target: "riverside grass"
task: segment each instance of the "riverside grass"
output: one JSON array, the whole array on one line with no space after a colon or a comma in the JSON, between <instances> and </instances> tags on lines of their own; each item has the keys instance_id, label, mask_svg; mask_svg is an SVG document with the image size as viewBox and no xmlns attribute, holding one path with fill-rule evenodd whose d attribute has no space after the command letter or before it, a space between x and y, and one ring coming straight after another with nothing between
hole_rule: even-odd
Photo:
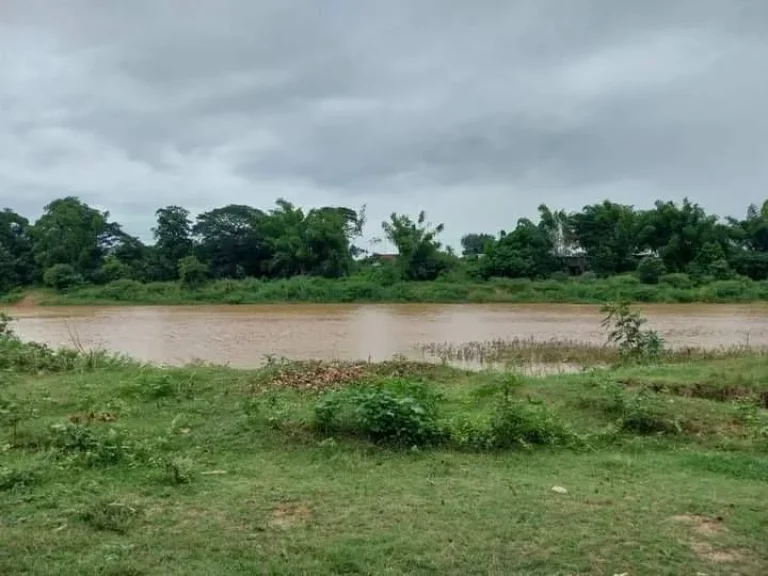
<instances>
[{"instance_id":1,"label":"riverside grass","mask_svg":"<svg viewBox=\"0 0 768 576\"><path fill-rule=\"evenodd\" d=\"M189 289L176 282L149 283L144 284L130 280L119 280L106 285L79 287L66 292L36 291L33 296L38 303L46 305L152 304L169 305L200 304L245 304L299 302L338 303L350 302L479 303L559 303L590 304L624 300L649 303L711 303L754 302L768 300L768 282L758 282L743 278L707 282L696 286L686 275L672 274L656 285L641 284L634 275L621 275L603 279L586 277L533 281L526 279L497 279L485 282L450 281L382 283L365 277L351 277L334 280L304 277L265 281L254 279L212 281L198 288ZM10 302L23 299L23 293L5 296Z\"/></svg>"},{"instance_id":2,"label":"riverside grass","mask_svg":"<svg viewBox=\"0 0 768 576\"><path fill-rule=\"evenodd\" d=\"M314 425L314 406L327 394L368 382L395 382L426 387L437 395L441 422L450 427L457 421L483 422L492 417L498 401L493 391L511 376L497 372L466 372L445 366L394 361L382 363L271 362L256 371L202 365L171 368L148 366L103 354L62 354L30 349L13 342L0 350L6 360L0 378L0 574L124 575L299 574L766 574L768 566L768 417L761 400L768 389L768 365L763 357L744 349L740 355L652 366L629 366L534 378L513 377L513 398L545 410L578 441L556 446L519 445L514 449L488 450L447 443L419 448L382 446L354 435L320 433ZM671 423L650 434L627 424L638 420Z\"/></svg>"}]
</instances>

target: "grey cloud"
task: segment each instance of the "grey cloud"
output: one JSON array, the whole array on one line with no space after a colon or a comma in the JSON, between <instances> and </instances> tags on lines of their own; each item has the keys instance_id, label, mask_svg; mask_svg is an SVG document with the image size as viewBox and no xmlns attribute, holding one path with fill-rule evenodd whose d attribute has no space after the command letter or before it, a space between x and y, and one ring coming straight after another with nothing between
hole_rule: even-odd
<instances>
[{"instance_id":1,"label":"grey cloud","mask_svg":"<svg viewBox=\"0 0 768 576\"><path fill-rule=\"evenodd\" d=\"M543 0L389 0L316 2L312 0L219 1L141 0L130 2L7 0L0 9L0 201L33 215L54 197L71 192L109 209L133 231L147 235L155 207L176 202L201 210L229 202L250 202L264 207L280 194L307 205L330 202L367 203L372 221L393 210L414 212L423 207L447 224L447 239L454 244L465 231L510 228L518 217L531 215L540 201L573 209L608 196L640 205L686 195L720 213L740 213L748 202L760 201L768 182L768 118L761 112L768 90L768 4L759 0L649 0L642 2Z\"/></svg>"}]
</instances>

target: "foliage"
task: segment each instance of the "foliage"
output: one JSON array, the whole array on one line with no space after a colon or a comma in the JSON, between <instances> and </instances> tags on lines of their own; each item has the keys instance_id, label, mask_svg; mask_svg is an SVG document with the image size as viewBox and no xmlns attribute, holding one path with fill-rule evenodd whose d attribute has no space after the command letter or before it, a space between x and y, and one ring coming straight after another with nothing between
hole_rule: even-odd
<instances>
[{"instance_id":1,"label":"foliage","mask_svg":"<svg viewBox=\"0 0 768 576\"><path fill-rule=\"evenodd\" d=\"M515 397L515 392L524 385L519 376L512 374L498 378L480 391L481 395L489 395L494 399L495 409L490 421L477 423L464 419L453 422L449 429L452 441L461 448L468 448L476 450L505 450L519 448L528 448L535 445L544 446L568 446L578 443L578 436L556 419L543 403Z\"/></svg>"},{"instance_id":2,"label":"foliage","mask_svg":"<svg viewBox=\"0 0 768 576\"><path fill-rule=\"evenodd\" d=\"M59 291L67 290L82 284L83 278L70 264L54 264L51 268L47 269L43 275L43 280L46 285Z\"/></svg>"},{"instance_id":3,"label":"foliage","mask_svg":"<svg viewBox=\"0 0 768 576\"><path fill-rule=\"evenodd\" d=\"M382 227L387 238L398 250L398 257L397 261L403 278L407 280L435 280L448 266L448 258L440 251L441 245L437 237L444 229L444 224L433 226L426 222L426 213L421 210L415 222L407 216L394 213L390 216L390 221L382 223Z\"/></svg>"},{"instance_id":4,"label":"foliage","mask_svg":"<svg viewBox=\"0 0 768 576\"><path fill-rule=\"evenodd\" d=\"M640 281L645 284L658 284L660 280L666 271L665 263L659 258L651 256L642 259L638 265L637 272Z\"/></svg>"},{"instance_id":5,"label":"foliage","mask_svg":"<svg viewBox=\"0 0 768 576\"><path fill-rule=\"evenodd\" d=\"M666 414L664 408L661 403L650 390L644 388L637 392L628 392L619 383L609 382L602 386L606 401L605 407L608 412L618 417L618 425L621 430L644 435L651 434L674 434L680 432L680 424Z\"/></svg>"},{"instance_id":6,"label":"foliage","mask_svg":"<svg viewBox=\"0 0 768 576\"><path fill-rule=\"evenodd\" d=\"M441 433L438 423L437 396L423 384L393 379L376 385L352 387L324 394L315 405L316 426L324 433L345 433L360 434L375 442L404 446L423 446L440 441Z\"/></svg>"},{"instance_id":7,"label":"foliage","mask_svg":"<svg viewBox=\"0 0 768 576\"><path fill-rule=\"evenodd\" d=\"M647 321L639 312L631 309L629 303L625 301L615 303L608 303L600 309L605 315L601 325L608 331L608 342L618 346L622 360L634 362L653 362L658 361L663 351L663 340L657 332L652 330L644 330L643 326Z\"/></svg>"},{"instance_id":8,"label":"foliage","mask_svg":"<svg viewBox=\"0 0 768 576\"><path fill-rule=\"evenodd\" d=\"M182 285L188 288L194 288L203 285L208 277L209 271L208 266L199 260L195 256L191 255L179 260L178 267L178 274Z\"/></svg>"},{"instance_id":9,"label":"foliage","mask_svg":"<svg viewBox=\"0 0 768 576\"><path fill-rule=\"evenodd\" d=\"M232 203L194 215L182 206L172 205L157 209L151 245L126 233L108 214L69 195L45 205L42 216L32 223L9 208L0 213L0 294L43 281L57 290L70 290L79 284L104 285L128 279L145 284L180 280L181 263L193 264L197 273L179 284L199 287L210 280L279 280L298 278L297 284L308 278L355 279L353 292L338 300L382 300L381 287L393 287L389 300L419 300L419 295L399 295L401 282L426 282L438 280L444 284L467 285L494 278L562 279L588 272L603 278L635 272L647 286L634 288L637 301L688 301L727 298L716 290L687 293L665 289L657 293L649 289L671 274L688 274L694 286L672 286L679 290L692 290L710 282L740 280L740 275L756 281L768 280L768 201L761 207L749 206L745 219L719 219L686 198L680 203L658 201L647 211L605 200L572 213L540 205L538 221L521 217L511 231L494 234L472 231L461 236L462 258L438 239L445 226L428 224L424 210L415 219L395 212L382 225L385 238L398 254L360 258L366 251L355 245L366 223L365 207L358 211L344 206L299 207L282 198L270 210ZM487 282L484 289L440 288L442 295L434 301L493 301ZM605 301L608 296L583 294L557 295L561 301ZM761 299L767 292L753 287L737 295L736 300ZM227 295L230 304L250 299L246 296Z\"/></svg>"}]
</instances>

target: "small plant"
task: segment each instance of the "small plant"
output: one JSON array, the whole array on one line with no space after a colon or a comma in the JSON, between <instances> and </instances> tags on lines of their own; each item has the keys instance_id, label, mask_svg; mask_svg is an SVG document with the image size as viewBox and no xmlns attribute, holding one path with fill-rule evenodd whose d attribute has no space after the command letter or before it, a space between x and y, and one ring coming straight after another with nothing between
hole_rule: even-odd
<instances>
[{"instance_id":1,"label":"small plant","mask_svg":"<svg viewBox=\"0 0 768 576\"><path fill-rule=\"evenodd\" d=\"M256 397L252 397L243 402L242 408L246 415L248 423L257 427L264 424L274 429L281 429L285 424L288 418L289 410L276 393L268 393L266 398Z\"/></svg>"},{"instance_id":2,"label":"small plant","mask_svg":"<svg viewBox=\"0 0 768 576\"><path fill-rule=\"evenodd\" d=\"M608 331L608 342L618 347L622 361L627 362L647 363L658 361L664 349L664 343L662 338L656 331L642 329L647 320L638 311L632 310L628 302L605 304L601 310L605 315L601 325Z\"/></svg>"},{"instance_id":3,"label":"small plant","mask_svg":"<svg viewBox=\"0 0 768 576\"><path fill-rule=\"evenodd\" d=\"M375 442L405 446L422 446L439 442L442 435L438 422L437 395L424 384L395 379L378 384L328 392L317 401L315 408L316 428L325 433L334 432L359 433Z\"/></svg>"},{"instance_id":4,"label":"small plant","mask_svg":"<svg viewBox=\"0 0 768 576\"><path fill-rule=\"evenodd\" d=\"M680 432L680 426L675 420L665 416L663 406L657 399L653 392L645 388L636 393L629 392L620 384L609 380L601 385L605 398L604 405L605 411L618 417L618 426L621 430L645 435L658 433L673 434Z\"/></svg>"},{"instance_id":5,"label":"small plant","mask_svg":"<svg viewBox=\"0 0 768 576\"><path fill-rule=\"evenodd\" d=\"M38 483L40 479L38 475L35 471L26 469L0 467L0 492L4 491L23 490L28 488Z\"/></svg>"},{"instance_id":6,"label":"small plant","mask_svg":"<svg viewBox=\"0 0 768 576\"><path fill-rule=\"evenodd\" d=\"M93 427L69 422L64 424L53 425L50 430L50 443L66 461L78 465L89 467L104 467L126 462L130 464L147 460L147 450L140 444L133 441L123 429L111 427L105 432L97 433Z\"/></svg>"},{"instance_id":7,"label":"small plant","mask_svg":"<svg viewBox=\"0 0 768 576\"><path fill-rule=\"evenodd\" d=\"M142 512L136 507L123 503L107 500L99 500L88 507L79 514L80 519L95 529L101 531L109 531L121 534L127 533Z\"/></svg>"},{"instance_id":8,"label":"small plant","mask_svg":"<svg viewBox=\"0 0 768 576\"><path fill-rule=\"evenodd\" d=\"M180 457L179 457L166 461L165 469L170 483L174 485L179 485L188 484L193 481L195 474L194 462L188 458Z\"/></svg>"}]
</instances>

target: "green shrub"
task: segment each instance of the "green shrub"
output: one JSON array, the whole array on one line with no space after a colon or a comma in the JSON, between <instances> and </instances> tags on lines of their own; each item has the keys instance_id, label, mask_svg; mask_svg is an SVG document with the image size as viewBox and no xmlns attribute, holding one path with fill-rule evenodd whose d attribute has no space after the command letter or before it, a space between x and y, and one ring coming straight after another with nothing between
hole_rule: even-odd
<instances>
[{"instance_id":1,"label":"green shrub","mask_svg":"<svg viewBox=\"0 0 768 576\"><path fill-rule=\"evenodd\" d=\"M607 413L617 416L618 427L622 430L645 435L658 433L673 434L680 431L680 426L675 420L666 416L663 403L659 401L655 394L647 389L643 389L636 393L628 392L620 383L610 382L602 385L605 397L604 407Z\"/></svg>"},{"instance_id":2,"label":"green shrub","mask_svg":"<svg viewBox=\"0 0 768 576\"><path fill-rule=\"evenodd\" d=\"M641 282L645 284L658 284L661 278L666 272L666 268L662 259L654 256L650 256L642 259L637 267L637 275Z\"/></svg>"},{"instance_id":3,"label":"green shrub","mask_svg":"<svg viewBox=\"0 0 768 576\"><path fill-rule=\"evenodd\" d=\"M694 284L693 281L688 274L682 273L673 273L669 274L665 274L659 278L660 283L665 284L677 289L687 290L693 288Z\"/></svg>"},{"instance_id":4,"label":"green shrub","mask_svg":"<svg viewBox=\"0 0 768 576\"><path fill-rule=\"evenodd\" d=\"M79 517L82 521L99 531L109 531L121 534L126 534L141 514L141 510L133 506L123 503L113 501L106 499L100 499L80 512Z\"/></svg>"},{"instance_id":5,"label":"green shrub","mask_svg":"<svg viewBox=\"0 0 768 576\"><path fill-rule=\"evenodd\" d=\"M151 458L145 447L132 440L124 430L114 427L109 427L104 431L98 431L93 427L68 422L51 426L49 442L65 460L70 463L87 467L102 467L125 463L132 464L144 462L148 462Z\"/></svg>"},{"instance_id":6,"label":"green shrub","mask_svg":"<svg viewBox=\"0 0 768 576\"><path fill-rule=\"evenodd\" d=\"M39 474L35 470L0 467L0 492L5 491L15 491L24 490L29 488L40 482Z\"/></svg>"},{"instance_id":7,"label":"green shrub","mask_svg":"<svg viewBox=\"0 0 768 576\"><path fill-rule=\"evenodd\" d=\"M439 442L443 436L438 424L437 395L424 384L394 379L375 385L362 386L329 392L322 396L315 405L315 422L318 429L324 433L343 433L361 435L375 442L403 446L422 446Z\"/></svg>"},{"instance_id":8,"label":"green shrub","mask_svg":"<svg viewBox=\"0 0 768 576\"><path fill-rule=\"evenodd\" d=\"M608 342L618 346L622 360L626 362L653 362L658 361L663 351L664 342L658 332L651 330L643 330L643 325L648 321L637 311L633 310L627 302L605 304L601 310L605 315L601 325L608 331Z\"/></svg>"},{"instance_id":9,"label":"green shrub","mask_svg":"<svg viewBox=\"0 0 768 576\"><path fill-rule=\"evenodd\" d=\"M180 259L178 263L178 272L181 283L188 288L195 288L205 283L209 276L210 272L208 266L195 257L190 255Z\"/></svg>"},{"instance_id":10,"label":"green shrub","mask_svg":"<svg viewBox=\"0 0 768 576\"><path fill-rule=\"evenodd\" d=\"M76 287L83 283L83 278L70 264L56 264L44 272L43 277L43 281L46 286L53 288L58 291L62 291Z\"/></svg>"}]
</instances>

